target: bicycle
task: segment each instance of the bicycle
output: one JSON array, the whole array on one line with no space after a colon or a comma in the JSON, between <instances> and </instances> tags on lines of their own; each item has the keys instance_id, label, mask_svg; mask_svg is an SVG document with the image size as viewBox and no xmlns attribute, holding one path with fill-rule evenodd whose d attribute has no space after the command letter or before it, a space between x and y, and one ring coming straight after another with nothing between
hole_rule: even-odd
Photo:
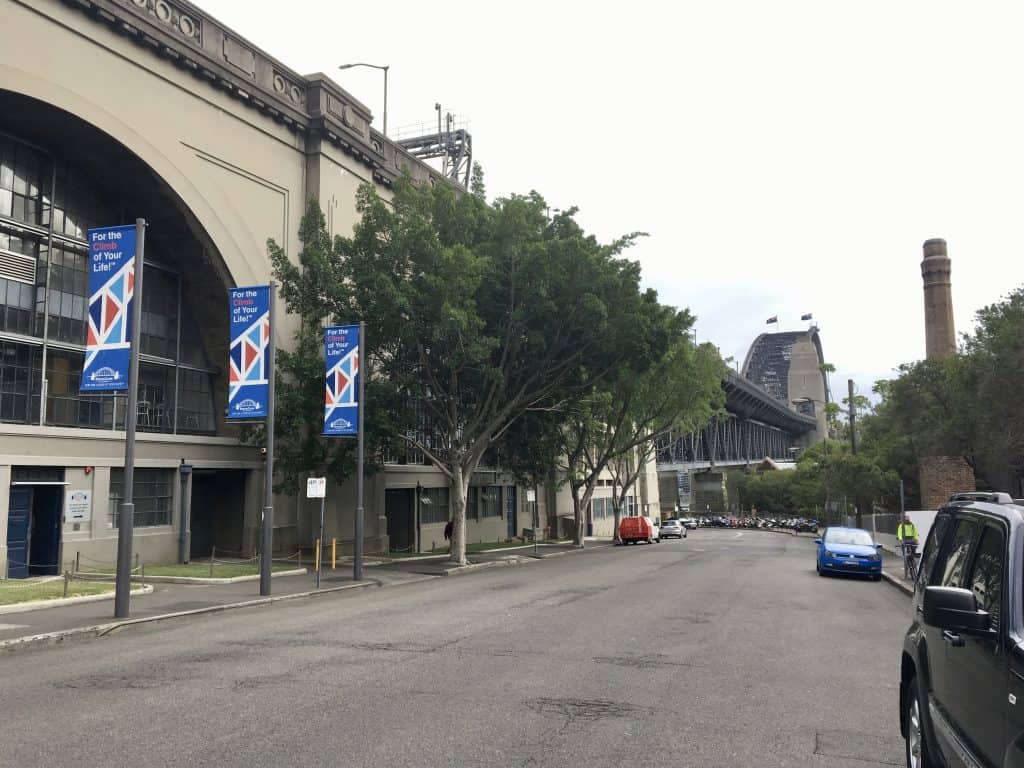
<instances>
[{"instance_id":1,"label":"bicycle","mask_svg":"<svg viewBox=\"0 0 1024 768\"><path fill-rule=\"evenodd\" d=\"M912 582L916 582L917 574L917 540L903 540L900 544L903 554L904 577Z\"/></svg>"}]
</instances>

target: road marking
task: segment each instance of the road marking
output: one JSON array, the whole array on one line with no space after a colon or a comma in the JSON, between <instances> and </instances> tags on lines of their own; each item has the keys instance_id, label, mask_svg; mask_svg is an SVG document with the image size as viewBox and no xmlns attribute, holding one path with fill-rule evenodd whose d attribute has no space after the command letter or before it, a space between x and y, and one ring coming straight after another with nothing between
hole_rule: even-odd
<instances>
[{"instance_id":1,"label":"road marking","mask_svg":"<svg viewBox=\"0 0 1024 768\"><path fill-rule=\"evenodd\" d=\"M739 538L743 536L744 535L743 532L740 532L735 534L734 538Z\"/></svg>"},{"instance_id":2,"label":"road marking","mask_svg":"<svg viewBox=\"0 0 1024 768\"><path fill-rule=\"evenodd\" d=\"M698 552L705 552L708 550L696 548L691 551Z\"/></svg>"},{"instance_id":3,"label":"road marking","mask_svg":"<svg viewBox=\"0 0 1024 768\"><path fill-rule=\"evenodd\" d=\"M30 625L15 624L5 623L0 623L0 631L5 631L25 628Z\"/></svg>"}]
</instances>

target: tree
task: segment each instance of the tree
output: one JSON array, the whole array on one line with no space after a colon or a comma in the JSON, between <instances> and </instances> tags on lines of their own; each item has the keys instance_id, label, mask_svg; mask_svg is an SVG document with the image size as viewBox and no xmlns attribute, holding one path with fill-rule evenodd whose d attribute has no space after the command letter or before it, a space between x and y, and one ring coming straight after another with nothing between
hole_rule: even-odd
<instances>
[{"instance_id":1,"label":"tree","mask_svg":"<svg viewBox=\"0 0 1024 768\"><path fill-rule=\"evenodd\" d=\"M274 485L277 492L297 494L306 476L324 476L340 484L354 473L356 468L355 441L325 438L322 434L324 391L323 324L352 321L350 316L331 314L331 308L339 306L336 281L340 263L326 228L325 218L316 200L311 198L300 226L299 239L302 246L295 264L274 240L268 240L267 245L272 267L287 313L298 316L299 325L290 348L278 349L276 353L275 468L279 481ZM368 445L381 445L400 428L394 419L401 414L388 390L371 380L366 383L368 403L365 424ZM262 426L246 429L244 439L262 442ZM371 337L364 351L371 362L378 359L378 348Z\"/></svg>"},{"instance_id":2,"label":"tree","mask_svg":"<svg viewBox=\"0 0 1024 768\"><path fill-rule=\"evenodd\" d=\"M338 267L331 307L334 314L367 320L369 337L378 339L381 351L374 374L422 415L416 429L399 437L423 452L451 480L453 511L452 560L464 564L466 496L471 475L508 429L532 410L559 408L569 397L612 373L623 360L648 343L629 319L637 315L642 301L638 265L617 257L636 238L634 234L605 245L581 231L570 210L550 220L540 195L515 196L487 204L482 195L459 194L448 184L414 186L408 178L398 181L389 205L368 184L359 191L357 205L361 218L352 236L335 240Z\"/></svg>"},{"instance_id":3,"label":"tree","mask_svg":"<svg viewBox=\"0 0 1024 768\"><path fill-rule=\"evenodd\" d=\"M610 412L612 419L604 425L617 424L608 436L604 453L613 484L614 537L617 541L622 513L626 500L655 452L657 436L669 431L691 432L699 430L724 407L725 397L721 382L726 374L726 365L712 344L693 346L689 332L693 317L683 311L683 332L646 373L617 382L621 385L619 413ZM599 450L593 450L585 455L589 481L586 485L587 493L579 501L580 506L574 509L579 522L592 496L597 477L604 468Z\"/></svg>"}]
</instances>

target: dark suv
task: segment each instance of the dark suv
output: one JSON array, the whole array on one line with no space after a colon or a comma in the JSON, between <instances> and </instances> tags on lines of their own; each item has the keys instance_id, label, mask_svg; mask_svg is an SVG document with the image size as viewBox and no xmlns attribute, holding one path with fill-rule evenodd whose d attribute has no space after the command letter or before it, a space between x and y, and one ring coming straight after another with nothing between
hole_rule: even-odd
<instances>
[{"instance_id":1,"label":"dark suv","mask_svg":"<svg viewBox=\"0 0 1024 768\"><path fill-rule=\"evenodd\" d=\"M1024 509L1006 494L965 493L955 495L938 513L924 546L913 601L913 622L905 637L901 665L900 702L900 727L906 742L907 765L913 768L982 766L1024 768L1024 537Z\"/></svg>"}]
</instances>

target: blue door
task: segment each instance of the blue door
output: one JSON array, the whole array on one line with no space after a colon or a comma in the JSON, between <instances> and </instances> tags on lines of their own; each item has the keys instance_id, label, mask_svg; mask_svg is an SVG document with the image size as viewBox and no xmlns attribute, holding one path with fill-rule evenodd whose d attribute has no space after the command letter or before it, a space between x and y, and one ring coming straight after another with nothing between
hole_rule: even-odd
<instances>
[{"instance_id":1,"label":"blue door","mask_svg":"<svg viewBox=\"0 0 1024 768\"><path fill-rule=\"evenodd\" d=\"M57 575L60 571L59 564L61 515L63 503L63 487L45 486L33 488L31 523L30 521L29 567L30 575Z\"/></svg>"},{"instance_id":2,"label":"blue door","mask_svg":"<svg viewBox=\"0 0 1024 768\"><path fill-rule=\"evenodd\" d=\"M27 578L29 574L28 568L29 538L29 532L32 502L32 489L25 487L12 487L10 491L7 538L8 578Z\"/></svg>"}]
</instances>

